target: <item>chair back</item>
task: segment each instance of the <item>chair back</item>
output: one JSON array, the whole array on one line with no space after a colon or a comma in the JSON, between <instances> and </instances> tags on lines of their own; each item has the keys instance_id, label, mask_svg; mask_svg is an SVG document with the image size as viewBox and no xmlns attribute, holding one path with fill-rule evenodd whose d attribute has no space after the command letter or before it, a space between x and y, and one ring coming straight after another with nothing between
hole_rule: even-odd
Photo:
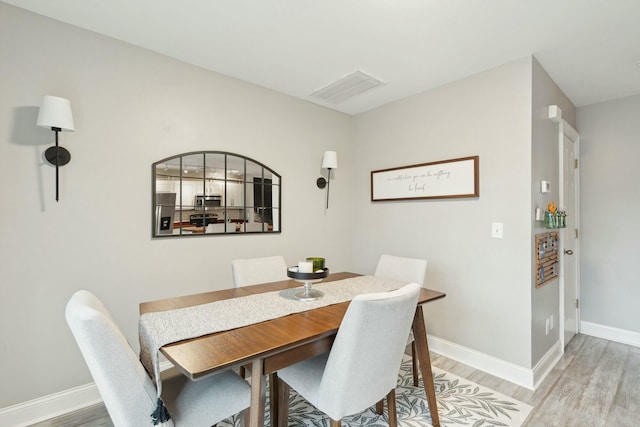
<instances>
[{"instance_id":1,"label":"chair back","mask_svg":"<svg viewBox=\"0 0 640 427\"><path fill-rule=\"evenodd\" d=\"M401 281L409 283L417 283L422 286L423 285L427 267L427 260L421 259L395 256L386 254L380 256L374 276L389 279Z\"/></svg>"},{"instance_id":2,"label":"chair back","mask_svg":"<svg viewBox=\"0 0 640 427\"><path fill-rule=\"evenodd\" d=\"M232 270L234 285L236 287L287 280L289 279L287 275L287 266L284 257L280 256L267 257L248 259L240 259L232 260Z\"/></svg>"},{"instance_id":3,"label":"chair back","mask_svg":"<svg viewBox=\"0 0 640 427\"><path fill-rule=\"evenodd\" d=\"M360 295L355 297L350 304L341 324L330 352L318 392L319 407L334 419L340 419L345 416L360 412L384 398L396 385L399 371L420 292L420 284L411 283L395 291Z\"/></svg>"},{"instance_id":4,"label":"chair back","mask_svg":"<svg viewBox=\"0 0 640 427\"><path fill-rule=\"evenodd\" d=\"M90 291L80 290L73 295L67 304L65 314L67 322L73 334L115 426L126 426L137 427L151 424L150 416L156 405L156 388L124 336L102 303Z\"/></svg>"}]
</instances>

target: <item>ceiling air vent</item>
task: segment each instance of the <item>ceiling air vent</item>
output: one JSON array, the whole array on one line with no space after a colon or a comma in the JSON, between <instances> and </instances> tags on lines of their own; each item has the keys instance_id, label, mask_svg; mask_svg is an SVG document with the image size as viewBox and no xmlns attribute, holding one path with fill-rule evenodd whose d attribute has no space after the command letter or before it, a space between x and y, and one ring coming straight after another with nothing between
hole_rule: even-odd
<instances>
[{"instance_id":1,"label":"ceiling air vent","mask_svg":"<svg viewBox=\"0 0 640 427\"><path fill-rule=\"evenodd\" d=\"M358 70L312 93L311 96L317 98L327 101L334 104L338 104L354 96L386 83L373 77L363 72Z\"/></svg>"}]
</instances>

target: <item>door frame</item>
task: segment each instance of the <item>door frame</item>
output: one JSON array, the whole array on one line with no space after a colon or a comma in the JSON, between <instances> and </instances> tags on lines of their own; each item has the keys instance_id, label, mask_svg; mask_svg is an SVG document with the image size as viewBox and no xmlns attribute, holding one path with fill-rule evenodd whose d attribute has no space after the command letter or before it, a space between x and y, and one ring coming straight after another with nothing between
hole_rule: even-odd
<instances>
[{"instance_id":1,"label":"door frame","mask_svg":"<svg viewBox=\"0 0 640 427\"><path fill-rule=\"evenodd\" d=\"M579 239L580 219L580 203L579 156L580 140L579 133L567 122L562 117L562 111L557 105L550 105L548 111L548 118L558 125L559 172L559 201L558 206L562 206L565 204L564 183L564 137L570 138L575 145L574 152L578 167L573 168L575 190L574 194L575 218L575 223L576 243L574 251L575 260L576 300L580 301L580 243ZM559 290L559 324L558 330L562 353L564 353L565 344L564 340L565 322L565 294L564 271L565 267L564 256L560 256L560 263ZM576 334L580 333L580 316L581 308L579 302L576 311ZM564 255L564 239L561 237L559 248L560 254Z\"/></svg>"}]
</instances>

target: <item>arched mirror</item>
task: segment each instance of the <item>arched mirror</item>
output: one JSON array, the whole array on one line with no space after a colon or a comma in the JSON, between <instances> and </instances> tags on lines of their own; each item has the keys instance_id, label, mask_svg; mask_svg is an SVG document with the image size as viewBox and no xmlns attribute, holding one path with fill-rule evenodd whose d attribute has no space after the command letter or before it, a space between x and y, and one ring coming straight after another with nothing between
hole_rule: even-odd
<instances>
[{"instance_id":1,"label":"arched mirror","mask_svg":"<svg viewBox=\"0 0 640 427\"><path fill-rule=\"evenodd\" d=\"M152 167L153 197L153 237L196 236L230 234L234 235L252 233L278 233L281 229L281 177L271 169L257 161L237 154L215 151L201 151L181 154L155 162Z\"/></svg>"}]
</instances>

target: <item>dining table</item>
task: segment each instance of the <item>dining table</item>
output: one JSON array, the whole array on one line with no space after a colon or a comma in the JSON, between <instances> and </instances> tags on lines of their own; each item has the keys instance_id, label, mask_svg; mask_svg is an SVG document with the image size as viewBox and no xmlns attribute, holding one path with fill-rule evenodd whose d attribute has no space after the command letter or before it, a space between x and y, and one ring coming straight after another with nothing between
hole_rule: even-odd
<instances>
[{"instance_id":1,"label":"dining table","mask_svg":"<svg viewBox=\"0 0 640 427\"><path fill-rule=\"evenodd\" d=\"M270 381L270 393L271 427L286 427L287 420L280 419L277 408L278 391L277 371L284 367L329 351L350 302L346 301L299 312L249 325L204 335L163 345L159 350L179 371L190 379L196 381L214 373L229 369L250 366L251 402L248 420L249 427L262 427L264 420L267 375ZM300 287L300 283L294 280L285 280L276 282L227 289L144 302L139 305L140 315L192 307L230 299ZM422 304L445 298L447 294L422 287L412 325L419 368L422 377L433 427L440 427ZM329 274L322 282L341 281L362 276L356 273L342 272Z\"/></svg>"}]
</instances>

